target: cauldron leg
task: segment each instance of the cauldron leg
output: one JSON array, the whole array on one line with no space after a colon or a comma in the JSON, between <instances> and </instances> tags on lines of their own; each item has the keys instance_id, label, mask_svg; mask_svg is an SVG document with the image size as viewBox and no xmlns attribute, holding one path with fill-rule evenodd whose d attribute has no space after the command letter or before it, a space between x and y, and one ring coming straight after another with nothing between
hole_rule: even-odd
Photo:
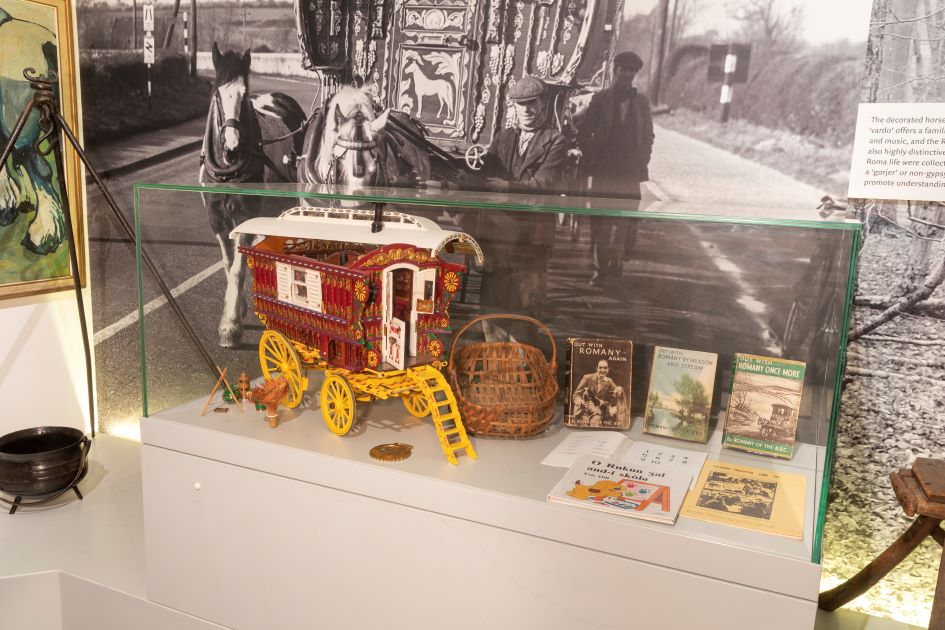
<instances>
[{"instance_id":1,"label":"cauldron leg","mask_svg":"<svg viewBox=\"0 0 945 630\"><path fill-rule=\"evenodd\" d=\"M78 485L73 485L72 489L78 498L79 500L83 500L84 498L78 487Z\"/></svg>"},{"instance_id":2,"label":"cauldron leg","mask_svg":"<svg viewBox=\"0 0 945 630\"><path fill-rule=\"evenodd\" d=\"M17 510L21 501L22 497L17 495L13 502L12 506L9 512L10 515L14 514Z\"/></svg>"}]
</instances>

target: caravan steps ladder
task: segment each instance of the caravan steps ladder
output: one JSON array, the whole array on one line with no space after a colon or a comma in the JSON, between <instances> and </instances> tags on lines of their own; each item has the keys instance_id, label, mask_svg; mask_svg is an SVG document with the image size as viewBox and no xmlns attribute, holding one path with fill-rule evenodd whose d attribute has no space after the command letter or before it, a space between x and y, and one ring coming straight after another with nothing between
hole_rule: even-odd
<instances>
[{"instance_id":1,"label":"caravan steps ladder","mask_svg":"<svg viewBox=\"0 0 945 630\"><path fill-rule=\"evenodd\" d=\"M466 455L474 459L478 458L477 453L470 442L464 426L461 420L457 401L446 379L439 370L428 364L407 370L416 387L429 400L429 410L442 448L449 462L458 466L457 451L465 451Z\"/></svg>"}]
</instances>

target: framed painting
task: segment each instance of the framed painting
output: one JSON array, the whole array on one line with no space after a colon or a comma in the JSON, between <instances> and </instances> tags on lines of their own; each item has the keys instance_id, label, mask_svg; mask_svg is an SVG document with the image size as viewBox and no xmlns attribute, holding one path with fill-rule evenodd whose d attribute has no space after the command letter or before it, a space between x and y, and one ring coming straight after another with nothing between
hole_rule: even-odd
<instances>
[{"instance_id":1,"label":"framed painting","mask_svg":"<svg viewBox=\"0 0 945 630\"><path fill-rule=\"evenodd\" d=\"M33 110L6 163L0 165L0 298L27 295L72 288L72 280L64 212L70 211L75 229L79 267L84 269L83 200L79 158L64 139L55 150L61 151L65 168L66 190L61 192L54 153L42 154L49 149L48 140L42 140L38 112ZM56 74L59 78L56 90L60 113L78 135L79 107L74 15L70 0L0 0L0 148L7 146L18 118L33 96L33 91L23 73L25 68L32 68L40 75Z\"/></svg>"}]
</instances>

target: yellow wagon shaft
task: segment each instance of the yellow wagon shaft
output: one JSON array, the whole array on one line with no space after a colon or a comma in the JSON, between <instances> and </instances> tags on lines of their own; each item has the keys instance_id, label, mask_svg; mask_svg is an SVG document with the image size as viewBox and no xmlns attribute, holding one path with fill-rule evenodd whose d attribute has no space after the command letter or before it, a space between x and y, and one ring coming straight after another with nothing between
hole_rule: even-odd
<instances>
[{"instance_id":1,"label":"yellow wagon shaft","mask_svg":"<svg viewBox=\"0 0 945 630\"><path fill-rule=\"evenodd\" d=\"M339 436L348 434L356 422L358 402L400 398L409 414L418 418L430 416L445 455L450 463L459 464L455 453L462 452L474 459L478 458L462 422L456 399L447 381L435 364L415 366L400 370L385 371L365 370L355 372L342 368L329 368L320 358L318 352L291 341L277 331L265 330L259 344L259 356L264 378L268 381L284 376L289 384L288 391L281 404L289 408L298 407L310 382L305 372L310 369L324 370L325 378L320 389L319 402L324 421L331 432Z\"/></svg>"},{"instance_id":2,"label":"yellow wagon shaft","mask_svg":"<svg viewBox=\"0 0 945 630\"><path fill-rule=\"evenodd\" d=\"M470 442L461 418L456 400L448 383L440 371L434 365L422 365L400 370L382 372L370 370L354 372L343 369L326 369L326 376L321 389L320 399L323 416L328 427L334 434L343 435L352 429L358 401L366 402L377 399L401 398L408 412L415 417L422 418L430 415L445 455L450 463L458 464L456 452L465 452L467 456L476 459L477 453Z\"/></svg>"}]
</instances>

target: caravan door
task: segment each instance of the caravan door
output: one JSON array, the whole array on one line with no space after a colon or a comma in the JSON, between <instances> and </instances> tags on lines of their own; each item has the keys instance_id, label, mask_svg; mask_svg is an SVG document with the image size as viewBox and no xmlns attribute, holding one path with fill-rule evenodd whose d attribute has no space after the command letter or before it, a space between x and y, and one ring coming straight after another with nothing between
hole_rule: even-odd
<instances>
[{"instance_id":1,"label":"caravan door","mask_svg":"<svg viewBox=\"0 0 945 630\"><path fill-rule=\"evenodd\" d=\"M384 353L384 360L401 371L405 366L405 356L406 324L401 320L393 316L387 324L384 339L385 346Z\"/></svg>"},{"instance_id":2,"label":"caravan door","mask_svg":"<svg viewBox=\"0 0 945 630\"><path fill-rule=\"evenodd\" d=\"M417 270L406 265L386 269L383 274L382 281L383 300L382 305L382 352L383 360L398 369L404 369L407 350L406 345L411 337L407 323L399 316L403 311L403 317L414 323L412 289Z\"/></svg>"},{"instance_id":3,"label":"caravan door","mask_svg":"<svg viewBox=\"0 0 945 630\"><path fill-rule=\"evenodd\" d=\"M410 356L418 356L418 338L417 331L418 315L425 314L433 314L435 305L434 294L437 270L434 268L417 271L415 275L413 285L412 308L410 316Z\"/></svg>"}]
</instances>

